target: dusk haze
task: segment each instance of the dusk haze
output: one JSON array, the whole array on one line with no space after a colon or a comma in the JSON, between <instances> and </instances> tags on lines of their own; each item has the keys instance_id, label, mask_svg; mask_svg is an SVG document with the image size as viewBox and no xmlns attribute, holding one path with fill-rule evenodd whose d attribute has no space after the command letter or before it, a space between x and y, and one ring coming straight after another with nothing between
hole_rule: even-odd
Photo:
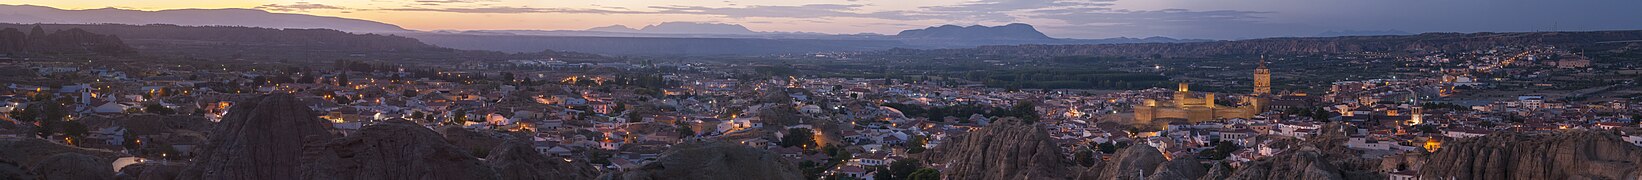
<instances>
[{"instance_id":1,"label":"dusk haze","mask_svg":"<svg viewBox=\"0 0 1642 180\"><path fill-rule=\"evenodd\" d=\"M1642 0L1541 1L1533 0L979 0L715 0L709 1L373 0L0 0L0 180L285 180L289 179L680 180L754 179L763 180L1203 180L1642 179L1642 28Z\"/></svg>"}]
</instances>

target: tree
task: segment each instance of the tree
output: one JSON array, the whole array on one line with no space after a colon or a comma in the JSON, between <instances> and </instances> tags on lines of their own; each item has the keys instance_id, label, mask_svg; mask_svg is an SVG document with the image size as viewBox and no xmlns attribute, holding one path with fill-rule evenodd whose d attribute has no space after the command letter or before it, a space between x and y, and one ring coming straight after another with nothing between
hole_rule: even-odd
<instances>
[{"instance_id":1,"label":"tree","mask_svg":"<svg viewBox=\"0 0 1642 180\"><path fill-rule=\"evenodd\" d=\"M40 112L43 111L40 106L28 106L23 109L24 110L12 112L11 116L13 119L24 122L29 123L37 121L40 116Z\"/></svg>"},{"instance_id":2,"label":"tree","mask_svg":"<svg viewBox=\"0 0 1642 180\"><path fill-rule=\"evenodd\" d=\"M175 110L169 108L161 105L159 104L150 104L145 106L143 110L146 112L151 113L164 115L168 115L175 114Z\"/></svg>"},{"instance_id":3,"label":"tree","mask_svg":"<svg viewBox=\"0 0 1642 180\"><path fill-rule=\"evenodd\" d=\"M912 180L940 180L940 173L938 170L931 168L924 168L913 172L905 179Z\"/></svg>"},{"instance_id":4,"label":"tree","mask_svg":"<svg viewBox=\"0 0 1642 180\"><path fill-rule=\"evenodd\" d=\"M459 125L463 124L468 120L467 116L466 118L467 112L463 111L454 111L452 115L452 120L451 118L450 124Z\"/></svg>"},{"instance_id":5,"label":"tree","mask_svg":"<svg viewBox=\"0 0 1642 180\"><path fill-rule=\"evenodd\" d=\"M812 146L816 143L813 136L814 134L812 130L807 128L792 128L787 130L789 131L781 138L782 141L778 144L783 147L791 147L795 146L806 147Z\"/></svg>"},{"instance_id":6,"label":"tree","mask_svg":"<svg viewBox=\"0 0 1642 180\"><path fill-rule=\"evenodd\" d=\"M641 122L643 122L643 115L640 113L636 112L632 112L626 114L628 122L636 123Z\"/></svg>"},{"instance_id":7,"label":"tree","mask_svg":"<svg viewBox=\"0 0 1642 180\"><path fill-rule=\"evenodd\" d=\"M1210 154L1211 158L1216 159L1224 159L1230 156L1232 152L1238 151L1241 147L1229 141L1221 141L1217 144L1213 150L1214 152Z\"/></svg>"},{"instance_id":8,"label":"tree","mask_svg":"<svg viewBox=\"0 0 1642 180\"><path fill-rule=\"evenodd\" d=\"M1118 144L1113 144L1112 140L1105 142L1100 142L1100 152L1102 152L1102 154L1115 154L1115 152L1118 152Z\"/></svg>"},{"instance_id":9,"label":"tree","mask_svg":"<svg viewBox=\"0 0 1642 180\"><path fill-rule=\"evenodd\" d=\"M1074 155L1074 159L1080 166L1088 167L1092 166L1097 163L1094 152L1095 151L1084 148L1080 148Z\"/></svg>"},{"instance_id":10,"label":"tree","mask_svg":"<svg viewBox=\"0 0 1642 180\"><path fill-rule=\"evenodd\" d=\"M348 96L333 96L333 100L338 104L349 104L353 102Z\"/></svg>"},{"instance_id":11,"label":"tree","mask_svg":"<svg viewBox=\"0 0 1642 180\"><path fill-rule=\"evenodd\" d=\"M405 89L401 94L402 96L407 97L415 97L419 95L417 90L411 89Z\"/></svg>"},{"instance_id":12,"label":"tree","mask_svg":"<svg viewBox=\"0 0 1642 180\"><path fill-rule=\"evenodd\" d=\"M890 164L888 169L891 173L892 179L907 179L914 172L921 168L918 162L920 160L914 159L909 158L895 161Z\"/></svg>"},{"instance_id":13,"label":"tree","mask_svg":"<svg viewBox=\"0 0 1642 180\"><path fill-rule=\"evenodd\" d=\"M348 83L349 83L348 77L346 72L342 72L336 77L335 77L337 86L341 86L345 87L349 85Z\"/></svg>"},{"instance_id":14,"label":"tree","mask_svg":"<svg viewBox=\"0 0 1642 180\"><path fill-rule=\"evenodd\" d=\"M138 138L135 134L128 130L123 133L122 138L123 138L122 145L125 149L130 150L136 150L140 148L140 143L139 145Z\"/></svg>"},{"instance_id":15,"label":"tree","mask_svg":"<svg viewBox=\"0 0 1642 180\"><path fill-rule=\"evenodd\" d=\"M66 122L60 123L64 135L71 137L76 140L83 139L89 132L87 126L82 123L78 121L70 121Z\"/></svg>"},{"instance_id":16,"label":"tree","mask_svg":"<svg viewBox=\"0 0 1642 180\"><path fill-rule=\"evenodd\" d=\"M873 179L878 180L892 180L894 179L893 174L887 167L878 166L880 167L873 168L875 173L873 175Z\"/></svg>"},{"instance_id":17,"label":"tree","mask_svg":"<svg viewBox=\"0 0 1642 180\"><path fill-rule=\"evenodd\" d=\"M911 139L907 144L907 153L919 153L925 150L924 144L925 146L925 137L918 135L914 135Z\"/></svg>"}]
</instances>

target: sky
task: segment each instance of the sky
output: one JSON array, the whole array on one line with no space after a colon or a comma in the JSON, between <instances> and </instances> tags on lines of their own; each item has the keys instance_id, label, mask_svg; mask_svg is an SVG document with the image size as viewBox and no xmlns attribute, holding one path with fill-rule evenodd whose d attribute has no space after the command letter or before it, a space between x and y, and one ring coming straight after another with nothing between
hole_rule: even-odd
<instances>
[{"instance_id":1,"label":"sky","mask_svg":"<svg viewBox=\"0 0 1642 180\"><path fill-rule=\"evenodd\" d=\"M1063 38L1164 37L1215 39L1240 39L1285 36L1312 36L1331 31L1474 32L1622 30L1642 29L1642 0L0 0L0 4L27 4L69 9L115 8L145 10L247 8L276 12L352 18L384 22L416 30L576 30L613 25L636 27L672 21L727 23L744 25L756 31L807 32L842 34L868 33L893 34L902 30L942 25L1001 25L1011 23L1030 23L1049 36Z\"/></svg>"}]
</instances>

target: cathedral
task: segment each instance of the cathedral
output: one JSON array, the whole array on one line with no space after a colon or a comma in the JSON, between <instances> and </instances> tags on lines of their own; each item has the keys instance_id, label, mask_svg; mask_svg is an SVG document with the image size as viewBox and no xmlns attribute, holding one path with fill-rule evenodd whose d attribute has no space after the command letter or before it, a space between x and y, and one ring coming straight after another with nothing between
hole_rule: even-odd
<instances>
[{"instance_id":1,"label":"cathedral","mask_svg":"<svg viewBox=\"0 0 1642 180\"><path fill-rule=\"evenodd\" d=\"M1250 118L1263 111L1263 106L1268 103L1271 95L1270 78L1270 71L1266 68L1263 56L1254 72L1254 81L1252 94L1241 96L1241 103L1237 106L1224 106L1214 103L1216 97L1214 93L1194 93L1189 90L1189 83L1180 83L1178 89L1174 93L1171 102L1161 102L1155 99L1148 99L1142 104L1134 105L1134 124L1146 124L1165 125L1170 122L1177 122L1196 123L1221 119L1236 118Z\"/></svg>"}]
</instances>

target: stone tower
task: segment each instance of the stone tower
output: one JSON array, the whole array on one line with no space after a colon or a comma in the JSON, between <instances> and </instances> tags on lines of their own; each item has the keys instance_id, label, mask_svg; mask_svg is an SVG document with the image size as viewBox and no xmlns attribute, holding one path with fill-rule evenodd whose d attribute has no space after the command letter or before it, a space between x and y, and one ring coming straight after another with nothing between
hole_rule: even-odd
<instances>
[{"instance_id":1,"label":"stone tower","mask_svg":"<svg viewBox=\"0 0 1642 180\"><path fill-rule=\"evenodd\" d=\"M1254 73L1253 94L1258 95L1263 95L1271 93L1270 71L1265 65L1265 60L1264 56L1262 56Z\"/></svg>"}]
</instances>

